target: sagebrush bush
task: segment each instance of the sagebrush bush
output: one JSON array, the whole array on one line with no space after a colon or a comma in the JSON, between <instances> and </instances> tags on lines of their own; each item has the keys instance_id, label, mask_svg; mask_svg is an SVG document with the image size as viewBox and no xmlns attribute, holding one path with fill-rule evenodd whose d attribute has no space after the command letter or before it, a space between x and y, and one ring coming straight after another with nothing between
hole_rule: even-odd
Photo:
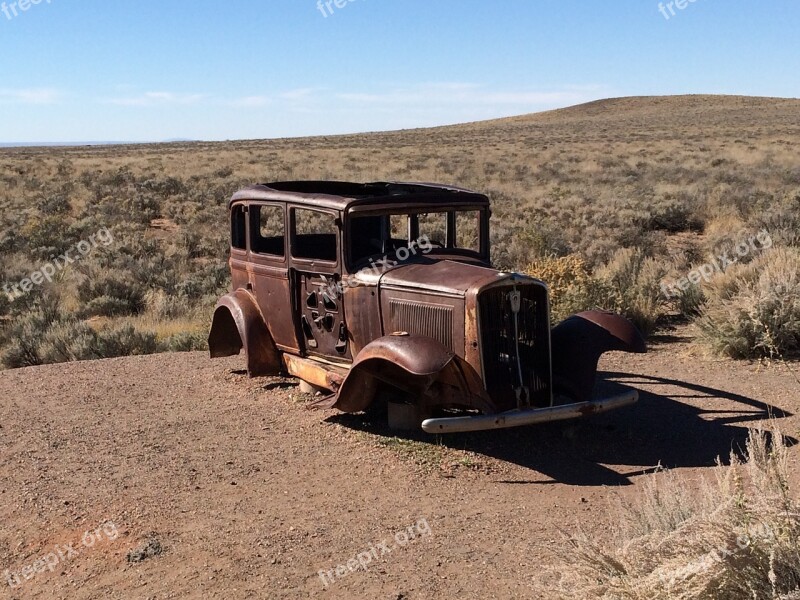
<instances>
[{"instance_id":1,"label":"sagebrush bush","mask_svg":"<svg viewBox=\"0 0 800 600\"><path fill-rule=\"evenodd\" d=\"M546 257L535 260L525 267L524 272L545 282L550 289L551 319L555 324L575 313L597 308L606 309L615 309L618 301L610 285L606 281L593 277L584 259L580 255L572 254L562 257Z\"/></svg>"},{"instance_id":2,"label":"sagebrush bush","mask_svg":"<svg viewBox=\"0 0 800 600\"><path fill-rule=\"evenodd\" d=\"M97 331L84 322L62 314L56 303L50 303L21 318L11 326L6 336L8 343L0 357L0 363L7 368L16 368L81 360L109 358L131 355L150 354L165 351L168 345L159 343L155 333L136 330L131 324Z\"/></svg>"},{"instance_id":3,"label":"sagebrush bush","mask_svg":"<svg viewBox=\"0 0 800 600\"><path fill-rule=\"evenodd\" d=\"M169 337L166 341L166 346L170 352L180 352L203 351L208 351L208 333L192 332L182 332Z\"/></svg>"},{"instance_id":4,"label":"sagebrush bush","mask_svg":"<svg viewBox=\"0 0 800 600\"><path fill-rule=\"evenodd\" d=\"M596 276L608 284L616 301L615 309L633 322L644 335L649 335L655 328L657 320L663 312L664 304L660 286L669 269L664 263L648 256L643 251L636 249L624 248L617 251L610 262L596 271Z\"/></svg>"},{"instance_id":5,"label":"sagebrush bush","mask_svg":"<svg viewBox=\"0 0 800 600\"><path fill-rule=\"evenodd\" d=\"M735 358L771 357L776 356L796 356L800 351L800 249L774 249L749 264L735 266L713 280L706 290L708 300L697 321L700 341L718 353Z\"/></svg>"},{"instance_id":6,"label":"sagebrush bush","mask_svg":"<svg viewBox=\"0 0 800 600\"><path fill-rule=\"evenodd\" d=\"M5 337L7 343L0 357L0 361L6 368L16 368L42 364L39 348L43 336L53 324L62 320L57 300L53 298L39 302L28 312L23 316L16 318L8 328Z\"/></svg>"},{"instance_id":7,"label":"sagebrush bush","mask_svg":"<svg viewBox=\"0 0 800 600\"><path fill-rule=\"evenodd\" d=\"M88 277L78 285L77 291L79 300L86 303L82 312L83 316L108 316L133 315L141 313L145 307L145 295L146 291L142 285L134 281L124 273L111 275L98 275L94 277Z\"/></svg>"},{"instance_id":8,"label":"sagebrush bush","mask_svg":"<svg viewBox=\"0 0 800 600\"><path fill-rule=\"evenodd\" d=\"M746 448L746 461L732 454L729 466L718 465L713 477L693 482L668 471L652 475L638 498L631 502L617 501L618 524L605 540L581 534L568 536L566 543L549 545L552 563L535 585L542 596L553 597L554 588L561 599L638 600L685 600L696 599L735 600L790 600L800 594L800 504L790 488L788 451L782 435L776 429L769 433L762 430L751 430Z\"/></svg>"},{"instance_id":9,"label":"sagebrush bush","mask_svg":"<svg viewBox=\"0 0 800 600\"><path fill-rule=\"evenodd\" d=\"M165 351L167 347L159 343L155 333L147 331L140 331L131 325L122 325L122 326L101 331L97 333L96 345L98 354L103 358L109 358L133 355L146 355Z\"/></svg>"},{"instance_id":10,"label":"sagebrush bush","mask_svg":"<svg viewBox=\"0 0 800 600\"><path fill-rule=\"evenodd\" d=\"M679 314L684 317L691 318L695 318L701 314L707 300L706 295L701 286L697 284L691 283L685 290L675 289L677 296L673 299Z\"/></svg>"},{"instance_id":11,"label":"sagebrush bush","mask_svg":"<svg viewBox=\"0 0 800 600\"><path fill-rule=\"evenodd\" d=\"M90 327L82 322L70 320L53 323L47 330L40 332L39 340L29 340L36 345L37 364L49 364L96 359L105 357L99 352L97 341L97 333Z\"/></svg>"},{"instance_id":12,"label":"sagebrush bush","mask_svg":"<svg viewBox=\"0 0 800 600\"><path fill-rule=\"evenodd\" d=\"M4 292L0 291L0 316L6 316L10 310L11 306L11 302L8 296ZM2 282L0 282L0 285L2 285Z\"/></svg>"}]
</instances>

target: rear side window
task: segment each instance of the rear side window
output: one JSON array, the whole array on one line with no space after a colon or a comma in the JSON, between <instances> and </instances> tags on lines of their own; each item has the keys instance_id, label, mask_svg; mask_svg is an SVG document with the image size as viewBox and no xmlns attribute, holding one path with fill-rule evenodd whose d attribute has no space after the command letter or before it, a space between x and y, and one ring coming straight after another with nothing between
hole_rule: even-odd
<instances>
[{"instance_id":1,"label":"rear side window","mask_svg":"<svg viewBox=\"0 0 800 600\"><path fill-rule=\"evenodd\" d=\"M431 242L443 248L447 246L447 213L429 213L418 215L419 231L419 235L420 239L426 238Z\"/></svg>"},{"instance_id":2,"label":"rear side window","mask_svg":"<svg viewBox=\"0 0 800 600\"><path fill-rule=\"evenodd\" d=\"M231 211L231 247L243 250L247 250L246 239L246 218L245 207L242 205L235 205Z\"/></svg>"},{"instance_id":3,"label":"rear side window","mask_svg":"<svg viewBox=\"0 0 800 600\"><path fill-rule=\"evenodd\" d=\"M283 206L259 205L250 206L251 224L251 251L260 254L281 257L285 256L285 225L284 210Z\"/></svg>"},{"instance_id":4,"label":"rear side window","mask_svg":"<svg viewBox=\"0 0 800 600\"><path fill-rule=\"evenodd\" d=\"M481 248L480 237L481 214L480 211L460 211L456 213L456 248L470 250L479 253Z\"/></svg>"},{"instance_id":5,"label":"rear side window","mask_svg":"<svg viewBox=\"0 0 800 600\"><path fill-rule=\"evenodd\" d=\"M338 228L335 216L329 213L304 209L294 209L292 254L295 258L319 260L329 262L337 262L337 244Z\"/></svg>"}]
</instances>

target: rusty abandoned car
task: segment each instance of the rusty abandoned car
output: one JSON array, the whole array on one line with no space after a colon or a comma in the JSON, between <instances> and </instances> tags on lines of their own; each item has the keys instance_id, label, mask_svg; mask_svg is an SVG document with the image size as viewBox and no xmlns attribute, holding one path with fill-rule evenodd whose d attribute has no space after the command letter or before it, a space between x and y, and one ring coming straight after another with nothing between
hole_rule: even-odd
<instances>
[{"instance_id":1,"label":"rusty abandoned car","mask_svg":"<svg viewBox=\"0 0 800 600\"><path fill-rule=\"evenodd\" d=\"M315 406L354 413L366 410L374 402L388 402L389 425L399 428L421 427L430 434L504 428L584 416L636 403L639 394L630 388L610 398L593 399L598 359L606 351L646 352L645 343L636 328L621 316L595 310L575 315L551 329L547 284L534 278L494 269L490 261L490 202L484 194L447 186L407 183L286 182L252 186L235 193L230 202L232 292L218 300L209 339L211 357L233 356L244 350L249 376L292 375L326 395Z\"/></svg>"}]
</instances>

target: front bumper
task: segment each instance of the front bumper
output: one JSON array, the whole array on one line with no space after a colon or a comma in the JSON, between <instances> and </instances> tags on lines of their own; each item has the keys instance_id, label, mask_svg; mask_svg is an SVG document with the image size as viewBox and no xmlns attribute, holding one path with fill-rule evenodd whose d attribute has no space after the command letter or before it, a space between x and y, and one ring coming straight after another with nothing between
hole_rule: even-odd
<instances>
[{"instance_id":1,"label":"front bumper","mask_svg":"<svg viewBox=\"0 0 800 600\"><path fill-rule=\"evenodd\" d=\"M638 401L638 390L629 390L621 394L605 399L557 406L539 409L513 410L497 414L489 415L437 418L426 419L422 423L422 429L428 433L447 433L470 432L507 428L579 418L613 410L634 404Z\"/></svg>"}]
</instances>

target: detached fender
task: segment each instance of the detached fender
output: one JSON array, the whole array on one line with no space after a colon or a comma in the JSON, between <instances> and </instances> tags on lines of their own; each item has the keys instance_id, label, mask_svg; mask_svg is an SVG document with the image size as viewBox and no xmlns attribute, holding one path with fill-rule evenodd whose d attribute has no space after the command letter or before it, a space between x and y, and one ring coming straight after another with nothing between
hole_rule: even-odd
<instances>
[{"instance_id":1,"label":"detached fender","mask_svg":"<svg viewBox=\"0 0 800 600\"><path fill-rule=\"evenodd\" d=\"M396 334L377 339L364 347L357 357L336 395L317 403L318 408L335 408L344 412L358 412L366 409L374 401L381 382L412 396L425 408L453 406L472 407L487 413L496 412L496 408L484 389L480 376L471 366L437 341L424 336Z\"/></svg>"},{"instance_id":2,"label":"detached fender","mask_svg":"<svg viewBox=\"0 0 800 600\"><path fill-rule=\"evenodd\" d=\"M563 321L552 330L551 334L554 393L568 396L576 402L586 402L592 399L599 358L607 351L622 351L632 353L645 353L647 349L645 341L638 329L628 320L620 315L603 311L589 311L574 315Z\"/></svg>"},{"instance_id":3,"label":"detached fender","mask_svg":"<svg viewBox=\"0 0 800 600\"><path fill-rule=\"evenodd\" d=\"M208 341L211 358L238 355L244 347L246 357L248 376L253 377L279 374L281 370L281 362L280 355L269 332L264 319L253 296L247 291L240 289L221 297L216 306Z\"/></svg>"}]
</instances>

